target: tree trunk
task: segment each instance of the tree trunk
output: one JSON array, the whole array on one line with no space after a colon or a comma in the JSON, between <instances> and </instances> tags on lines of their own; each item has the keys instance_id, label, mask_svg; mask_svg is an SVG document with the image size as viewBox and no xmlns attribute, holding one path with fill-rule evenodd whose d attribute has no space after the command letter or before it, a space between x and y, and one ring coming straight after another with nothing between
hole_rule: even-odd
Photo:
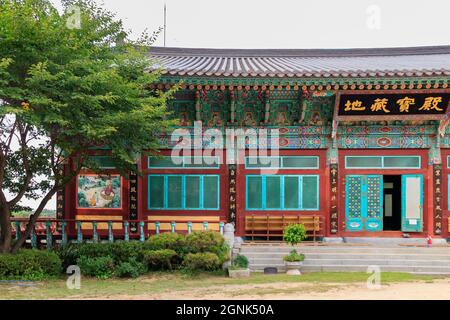
<instances>
[{"instance_id":1,"label":"tree trunk","mask_svg":"<svg viewBox=\"0 0 450 320\"><path fill-rule=\"evenodd\" d=\"M10 210L8 205L4 205L6 206L0 206L0 252L2 253L6 253L10 252L11 248L12 236L11 219Z\"/></svg>"},{"instance_id":2,"label":"tree trunk","mask_svg":"<svg viewBox=\"0 0 450 320\"><path fill-rule=\"evenodd\" d=\"M41 202L38 207L35 211L30 217L25 232L21 233L19 238L12 248L11 251L12 253L16 253L23 245L28 237L30 236L31 232L35 225L41 213L49 201L57 191L59 189L55 187L48 192Z\"/></svg>"}]
</instances>

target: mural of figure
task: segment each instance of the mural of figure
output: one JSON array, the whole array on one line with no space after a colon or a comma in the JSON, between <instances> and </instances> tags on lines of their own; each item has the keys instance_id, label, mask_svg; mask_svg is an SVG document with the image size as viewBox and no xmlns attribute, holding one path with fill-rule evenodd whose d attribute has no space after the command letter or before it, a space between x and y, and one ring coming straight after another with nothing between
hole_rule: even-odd
<instances>
[{"instance_id":1,"label":"mural of figure","mask_svg":"<svg viewBox=\"0 0 450 320\"><path fill-rule=\"evenodd\" d=\"M320 113L316 111L317 112L312 113L309 123L309 125L322 125L322 121Z\"/></svg>"},{"instance_id":2,"label":"mural of figure","mask_svg":"<svg viewBox=\"0 0 450 320\"><path fill-rule=\"evenodd\" d=\"M253 116L252 112L247 112L246 111L245 116L243 123L246 126L256 126L256 122L253 118Z\"/></svg>"},{"instance_id":3,"label":"mural of figure","mask_svg":"<svg viewBox=\"0 0 450 320\"><path fill-rule=\"evenodd\" d=\"M189 126L190 124L186 113L185 112L181 112L183 113L180 113L180 126Z\"/></svg>"},{"instance_id":4,"label":"mural of figure","mask_svg":"<svg viewBox=\"0 0 450 320\"><path fill-rule=\"evenodd\" d=\"M82 174L78 176L78 208L88 208L99 209L106 208L115 209L121 208L121 196L120 192L121 188L121 179L119 175L113 175L109 176L90 174Z\"/></svg>"},{"instance_id":5,"label":"mural of figure","mask_svg":"<svg viewBox=\"0 0 450 320\"><path fill-rule=\"evenodd\" d=\"M223 121L220 116L218 112L213 112L211 116L212 119L211 120L209 123L209 126L214 126L218 127L223 126Z\"/></svg>"},{"instance_id":6,"label":"mural of figure","mask_svg":"<svg viewBox=\"0 0 450 320\"><path fill-rule=\"evenodd\" d=\"M288 119L287 121L286 113L284 112L279 112L275 121L277 125L288 125L289 123Z\"/></svg>"}]
</instances>

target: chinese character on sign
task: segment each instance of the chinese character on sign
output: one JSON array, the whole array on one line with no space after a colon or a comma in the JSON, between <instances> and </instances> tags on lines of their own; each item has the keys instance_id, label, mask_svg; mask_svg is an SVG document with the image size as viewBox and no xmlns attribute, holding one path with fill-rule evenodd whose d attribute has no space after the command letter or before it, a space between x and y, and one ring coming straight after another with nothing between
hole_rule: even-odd
<instances>
[{"instance_id":1,"label":"chinese character on sign","mask_svg":"<svg viewBox=\"0 0 450 320\"><path fill-rule=\"evenodd\" d=\"M378 98L374 100L374 102L371 107L371 111L375 111L374 112L382 110L383 112L388 113L390 112L386 107L388 100L389 99L384 98L382 99Z\"/></svg>"},{"instance_id":2,"label":"chinese character on sign","mask_svg":"<svg viewBox=\"0 0 450 320\"><path fill-rule=\"evenodd\" d=\"M421 110L433 110L442 111L444 110L438 107L438 106L441 101L442 103L442 97L427 97L425 100L423 105L418 109Z\"/></svg>"},{"instance_id":3,"label":"chinese character on sign","mask_svg":"<svg viewBox=\"0 0 450 320\"><path fill-rule=\"evenodd\" d=\"M415 104L415 100L414 98L410 98L406 96L405 98L396 100L398 105L399 105L399 111L402 112L409 112L409 106Z\"/></svg>"},{"instance_id":4,"label":"chinese character on sign","mask_svg":"<svg viewBox=\"0 0 450 320\"><path fill-rule=\"evenodd\" d=\"M362 102L358 100L353 101L347 100L344 111L364 111L366 107L362 106Z\"/></svg>"}]
</instances>

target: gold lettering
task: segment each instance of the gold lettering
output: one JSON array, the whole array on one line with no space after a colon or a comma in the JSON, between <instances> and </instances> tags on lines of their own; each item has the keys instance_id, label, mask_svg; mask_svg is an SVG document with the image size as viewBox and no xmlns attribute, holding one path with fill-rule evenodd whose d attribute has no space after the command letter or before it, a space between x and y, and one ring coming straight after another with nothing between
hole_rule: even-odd
<instances>
[{"instance_id":1,"label":"gold lettering","mask_svg":"<svg viewBox=\"0 0 450 320\"><path fill-rule=\"evenodd\" d=\"M444 110L438 107L438 106L441 101L442 103L442 97L427 97L425 100L423 105L418 109L421 110L427 111L431 110L442 111Z\"/></svg>"},{"instance_id":2,"label":"gold lettering","mask_svg":"<svg viewBox=\"0 0 450 320\"><path fill-rule=\"evenodd\" d=\"M344 111L364 111L366 107L362 106L362 102L358 100L353 101L347 100Z\"/></svg>"},{"instance_id":3,"label":"gold lettering","mask_svg":"<svg viewBox=\"0 0 450 320\"><path fill-rule=\"evenodd\" d=\"M371 107L371 111L375 112L378 111L382 110L383 112L388 113L390 112L386 107L388 100L389 99L384 98L382 99L378 98L374 100L374 102Z\"/></svg>"},{"instance_id":4,"label":"gold lettering","mask_svg":"<svg viewBox=\"0 0 450 320\"><path fill-rule=\"evenodd\" d=\"M415 100L414 98L410 98L406 96L405 97L405 98L396 100L398 105L399 105L399 111L402 112L409 112L409 106L415 104Z\"/></svg>"}]
</instances>

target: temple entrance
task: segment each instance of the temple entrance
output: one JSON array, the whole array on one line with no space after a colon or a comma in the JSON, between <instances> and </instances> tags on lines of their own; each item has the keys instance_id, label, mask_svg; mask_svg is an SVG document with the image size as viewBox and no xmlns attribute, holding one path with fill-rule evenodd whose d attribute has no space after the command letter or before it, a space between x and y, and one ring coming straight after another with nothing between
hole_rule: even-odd
<instances>
[{"instance_id":1,"label":"temple entrance","mask_svg":"<svg viewBox=\"0 0 450 320\"><path fill-rule=\"evenodd\" d=\"M423 228L423 177L419 174L408 174L404 175L346 175L346 231L388 231L421 232Z\"/></svg>"},{"instance_id":2,"label":"temple entrance","mask_svg":"<svg viewBox=\"0 0 450 320\"><path fill-rule=\"evenodd\" d=\"M388 231L397 231L401 230L401 175L384 175L383 178L383 230Z\"/></svg>"}]
</instances>

